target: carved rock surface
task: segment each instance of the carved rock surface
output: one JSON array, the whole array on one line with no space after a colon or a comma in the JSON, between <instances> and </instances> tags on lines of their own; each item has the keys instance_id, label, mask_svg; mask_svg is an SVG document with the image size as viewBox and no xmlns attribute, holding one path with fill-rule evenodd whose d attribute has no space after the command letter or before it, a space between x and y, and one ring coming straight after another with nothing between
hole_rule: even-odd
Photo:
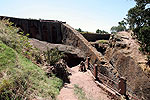
<instances>
[{"instance_id":1,"label":"carved rock surface","mask_svg":"<svg viewBox=\"0 0 150 100\"><path fill-rule=\"evenodd\" d=\"M117 34L119 36L121 41L117 41L117 39L115 38L111 38L110 43L114 44L110 47L108 47L105 53L105 57L111 64L113 66L116 68L119 74L127 79L127 92L132 91L132 94L136 94L139 97L144 99L145 100L150 100L150 79L142 69L139 63L140 62L146 63L145 62L145 55L142 55L139 51L138 49L139 47L138 43L133 39L132 38L131 34L127 32L121 32ZM121 44L126 44L126 48L124 45L123 48L119 48L121 47Z\"/></svg>"}]
</instances>

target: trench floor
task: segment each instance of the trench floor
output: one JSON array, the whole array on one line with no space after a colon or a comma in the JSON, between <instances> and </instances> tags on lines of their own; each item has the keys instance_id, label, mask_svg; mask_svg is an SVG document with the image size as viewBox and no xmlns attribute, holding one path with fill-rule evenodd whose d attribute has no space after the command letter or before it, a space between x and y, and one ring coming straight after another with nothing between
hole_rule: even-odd
<instances>
[{"instance_id":1,"label":"trench floor","mask_svg":"<svg viewBox=\"0 0 150 100\"><path fill-rule=\"evenodd\" d=\"M70 82L68 85L67 82L61 90L60 93L57 97L57 100L81 100L81 98L78 98L80 97L76 94L75 93L74 88L75 90L75 85L79 87L80 88L82 88L82 90L85 94L86 99L84 100L111 100L109 96L108 96L106 92L105 92L99 87L98 87L94 81L94 79L93 79L91 74L89 70L85 72L80 72L78 71L79 67L78 66L74 66L76 67L73 67L69 69L72 75L70 75Z\"/></svg>"}]
</instances>

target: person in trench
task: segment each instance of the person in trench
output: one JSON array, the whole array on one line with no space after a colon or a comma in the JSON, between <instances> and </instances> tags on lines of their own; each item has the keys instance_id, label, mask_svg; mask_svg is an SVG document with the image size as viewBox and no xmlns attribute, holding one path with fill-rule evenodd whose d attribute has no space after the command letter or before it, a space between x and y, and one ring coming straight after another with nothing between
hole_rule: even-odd
<instances>
[{"instance_id":1,"label":"person in trench","mask_svg":"<svg viewBox=\"0 0 150 100\"><path fill-rule=\"evenodd\" d=\"M86 71L85 63L82 61L81 60L79 67L79 71L83 72L87 72Z\"/></svg>"}]
</instances>

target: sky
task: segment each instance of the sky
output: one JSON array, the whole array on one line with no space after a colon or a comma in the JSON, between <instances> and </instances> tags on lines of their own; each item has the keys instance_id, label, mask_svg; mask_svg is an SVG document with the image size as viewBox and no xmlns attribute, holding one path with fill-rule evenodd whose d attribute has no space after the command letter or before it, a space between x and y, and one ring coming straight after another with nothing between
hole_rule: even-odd
<instances>
[{"instance_id":1,"label":"sky","mask_svg":"<svg viewBox=\"0 0 150 100\"><path fill-rule=\"evenodd\" d=\"M104 30L110 32L110 28L113 26L115 26L119 24L117 23L125 18L127 13L130 8L134 7L135 3L134 0L0 0L0 16L5 16L23 18L43 19L52 20L57 20L65 22L71 26L76 29L80 28L84 31L94 32L98 29Z\"/></svg>"}]
</instances>

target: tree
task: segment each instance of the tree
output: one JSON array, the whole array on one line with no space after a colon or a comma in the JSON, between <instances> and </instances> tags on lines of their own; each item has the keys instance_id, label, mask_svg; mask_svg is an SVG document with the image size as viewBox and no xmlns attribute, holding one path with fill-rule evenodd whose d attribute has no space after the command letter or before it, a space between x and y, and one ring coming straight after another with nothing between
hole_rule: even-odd
<instances>
[{"instance_id":1,"label":"tree","mask_svg":"<svg viewBox=\"0 0 150 100\"><path fill-rule=\"evenodd\" d=\"M122 22L118 22L118 26L113 26L110 30L112 34L116 33L120 31L124 31L128 28L126 28L127 22L125 22L125 20L120 21Z\"/></svg>"},{"instance_id":2,"label":"tree","mask_svg":"<svg viewBox=\"0 0 150 100\"><path fill-rule=\"evenodd\" d=\"M114 34L118 32L117 26L113 26L113 28L112 26L110 30L112 34Z\"/></svg>"},{"instance_id":3,"label":"tree","mask_svg":"<svg viewBox=\"0 0 150 100\"><path fill-rule=\"evenodd\" d=\"M100 33L100 30L98 29L97 28L96 33Z\"/></svg>"},{"instance_id":4,"label":"tree","mask_svg":"<svg viewBox=\"0 0 150 100\"><path fill-rule=\"evenodd\" d=\"M118 22L119 26L121 29L119 30L124 31L126 30L127 21L126 23L125 20L120 21L122 22Z\"/></svg>"},{"instance_id":5,"label":"tree","mask_svg":"<svg viewBox=\"0 0 150 100\"><path fill-rule=\"evenodd\" d=\"M79 32L83 32L81 28L77 29L75 29Z\"/></svg>"},{"instance_id":6,"label":"tree","mask_svg":"<svg viewBox=\"0 0 150 100\"><path fill-rule=\"evenodd\" d=\"M131 8L128 12L127 17L127 21L130 26L130 29L132 29L134 33L134 34L137 38L140 42L141 40L141 48L146 52L150 54L150 8L147 6L150 4L150 0L134 0L136 3L135 7Z\"/></svg>"},{"instance_id":7,"label":"tree","mask_svg":"<svg viewBox=\"0 0 150 100\"><path fill-rule=\"evenodd\" d=\"M96 33L103 34L107 34L109 33L103 30L98 29L97 28Z\"/></svg>"}]
</instances>

